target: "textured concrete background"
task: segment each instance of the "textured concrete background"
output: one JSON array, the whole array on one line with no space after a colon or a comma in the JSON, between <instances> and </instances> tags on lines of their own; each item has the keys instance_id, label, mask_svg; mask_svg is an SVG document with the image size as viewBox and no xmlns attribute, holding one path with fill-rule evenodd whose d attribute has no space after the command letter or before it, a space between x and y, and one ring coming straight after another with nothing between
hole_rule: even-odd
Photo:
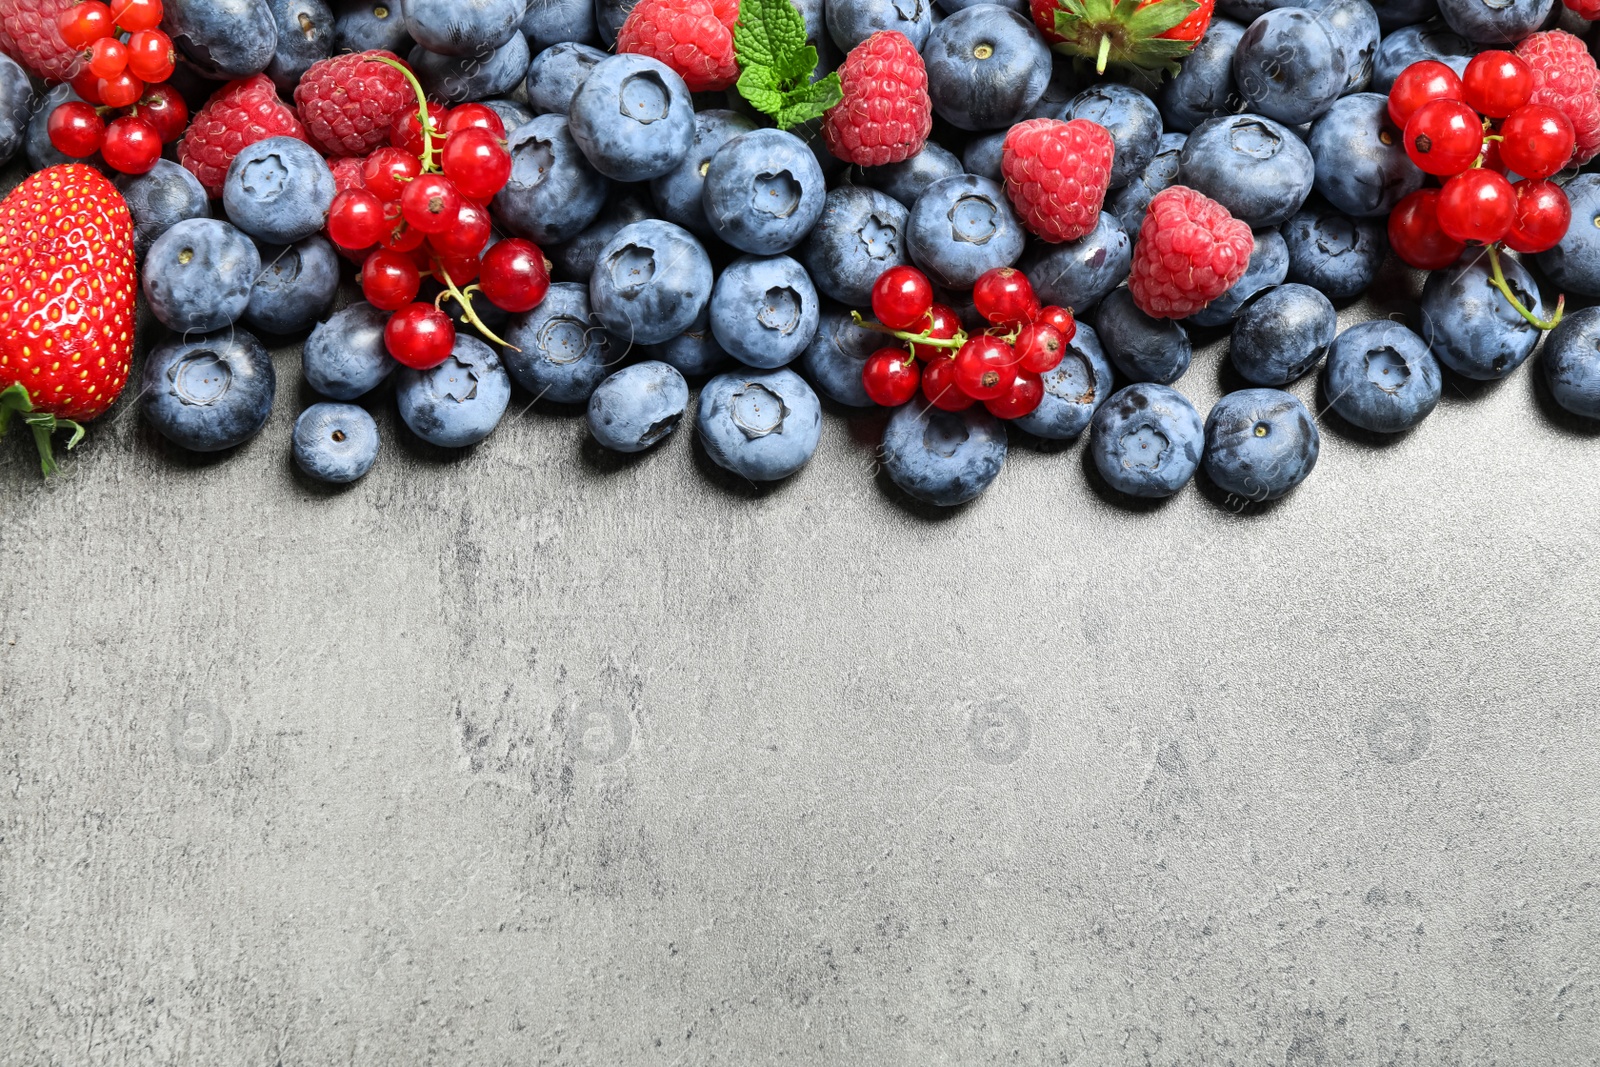
<instances>
[{"instance_id":1,"label":"textured concrete background","mask_svg":"<svg viewBox=\"0 0 1600 1067\"><path fill-rule=\"evenodd\" d=\"M817 460L787 483L762 491L717 475L685 433L635 461L598 453L576 414L516 404L494 437L458 455L423 446L397 423L387 389L373 401L386 442L373 474L344 492L306 482L287 458L291 420L308 399L292 349L282 351L272 424L235 453L202 459L163 444L126 397L53 482L42 484L20 433L0 453L0 1062L7 1064L578 1064L1575 1065L1599 1062L1600 748L1597 744L1600 436L1555 414L1530 368L1487 388L1449 379L1441 410L1413 435L1379 445L1324 420L1323 460L1310 481L1279 506L1242 512L1192 487L1167 504L1130 510L1102 496L1084 470L1082 443L1054 452L1019 446L987 496L949 515L908 507L874 468L881 417L830 410ZM1204 411L1230 382L1212 349L1180 384Z\"/></svg>"}]
</instances>

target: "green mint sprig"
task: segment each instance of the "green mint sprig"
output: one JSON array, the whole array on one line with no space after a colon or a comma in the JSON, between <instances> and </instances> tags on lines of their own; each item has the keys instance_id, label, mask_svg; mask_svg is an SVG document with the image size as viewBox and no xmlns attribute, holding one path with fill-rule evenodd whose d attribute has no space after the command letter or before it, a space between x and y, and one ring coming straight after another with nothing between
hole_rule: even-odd
<instances>
[{"instance_id":1,"label":"green mint sprig","mask_svg":"<svg viewBox=\"0 0 1600 1067\"><path fill-rule=\"evenodd\" d=\"M818 63L818 51L807 42L804 18L790 0L740 0L739 20L734 29L735 56L741 71L737 84L740 94L757 110L771 117L782 130L820 116L842 99L842 89L837 71L816 82L809 80Z\"/></svg>"}]
</instances>

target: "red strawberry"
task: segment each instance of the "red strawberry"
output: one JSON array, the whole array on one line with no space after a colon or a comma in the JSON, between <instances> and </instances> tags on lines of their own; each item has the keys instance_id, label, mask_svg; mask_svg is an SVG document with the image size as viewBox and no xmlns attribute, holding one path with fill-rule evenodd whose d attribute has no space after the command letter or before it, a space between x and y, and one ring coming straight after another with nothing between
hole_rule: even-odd
<instances>
[{"instance_id":1,"label":"red strawberry","mask_svg":"<svg viewBox=\"0 0 1600 1067\"><path fill-rule=\"evenodd\" d=\"M90 421L109 408L126 383L131 360L136 298L135 265L131 216L120 193L100 172L80 163L46 168L23 181L0 204L0 433L17 413L32 429L46 475L55 469L49 437L56 429L71 429L70 449L84 433L77 420Z\"/></svg>"},{"instance_id":2,"label":"red strawberry","mask_svg":"<svg viewBox=\"0 0 1600 1067\"><path fill-rule=\"evenodd\" d=\"M902 161L922 150L933 124L925 65L913 42L897 31L878 31L852 48L839 70L843 99L826 112L821 130L829 151L838 158L863 166L876 166Z\"/></svg>"},{"instance_id":3,"label":"red strawberry","mask_svg":"<svg viewBox=\"0 0 1600 1067\"><path fill-rule=\"evenodd\" d=\"M691 91L713 91L729 88L739 77L739 68L735 59L732 26L724 22L711 0L639 0L617 34L616 52L646 55L662 62L681 76Z\"/></svg>"},{"instance_id":4,"label":"red strawberry","mask_svg":"<svg viewBox=\"0 0 1600 1067\"><path fill-rule=\"evenodd\" d=\"M1026 229L1047 241L1055 243L1080 239L1096 226L1107 189L1114 155L1114 142L1104 127L1082 118L1068 121L1040 118L1014 125L1003 140L1001 164L1006 190Z\"/></svg>"},{"instance_id":5,"label":"red strawberry","mask_svg":"<svg viewBox=\"0 0 1600 1067\"><path fill-rule=\"evenodd\" d=\"M46 81L67 81L76 73L80 62L80 55L64 43L56 22L60 12L75 5L80 0L0 0L0 51L13 58L32 75Z\"/></svg>"},{"instance_id":6,"label":"red strawberry","mask_svg":"<svg viewBox=\"0 0 1600 1067\"><path fill-rule=\"evenodd\" d=\"M1040 32L1060 53L1095 59L1097 71L1103 74L1109 62L1147 69L1164 68L1176 74L1179 60L1190 53L1207 30L1216 0L1030 0L1033 19Z\"/></svg>"}]
</instances>

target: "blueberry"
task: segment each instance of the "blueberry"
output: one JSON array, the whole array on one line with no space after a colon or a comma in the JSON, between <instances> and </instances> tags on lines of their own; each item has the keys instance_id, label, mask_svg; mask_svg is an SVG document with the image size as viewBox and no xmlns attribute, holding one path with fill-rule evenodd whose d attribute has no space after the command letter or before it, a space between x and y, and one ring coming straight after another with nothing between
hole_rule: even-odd
<instances>
[{"instance_id":1,"label":"blueberry","mask_svg":"<svg viewBox=\"0 0 1600 1067\"><path fill-rule=\"evenodd\" d=\"M380 385L398 364L387 353L384 334L390 315L364 302L357 302L342 309L313 329L302 348L302 371L307 383L320 394L341 401L355 400Z\"/></svg>"},{"instance_id":2,"label":"blueberry","mask_svg":"<svg viewBox=\"0 0 1600 1067\"><path fill-rule=\"evenodd\" d=\"M1314 199L1281 228L1289 259L1288 280L1310 285L1335 300L1351 298L1365 292L1372 284L1388 250L1385 221L1380 219L1353 219L1339 213L1320 200Z\"/></svg>"},{"instance_id":3,"label":"blueberry","mask_svg":"<svg viewBox=\"0 0 1600 1067\"><path fill-rule=\"evenodd\" d=\"M1378 16L1372 5L1365 0L1312 0L1306 5L1311 9L1317 11L1332 27L1344 53L1347 74L1343 94L1364 92L1370 84L1375 56L1381 33Z\"/></svg>"},{"instance_id":4,"label":"blueberry","mask_svg":"<svg viewBox=\"0 0 1600 1067\"><path fill-rule=\"evenodd\" d=\"M1041 98L1052 75L1051 52L1030 21L1012 10L992 4L981 4L958 11L935 26L922 50L934 112L948 123L964 130L990 130L1008 127L1021 119Z\"/></svg>"},{"instance_id":5,"label":"blueberry","mask_svg":"<svg viewBox=\"0 0 1600 1067\"><path fill-rule=\"evenodd\" d=\"M607 378L595 389L588 402L587 421L592 435L602 446L625 453L642 452L673 433L687 406L689 393L683 374L665 362L647 361L624 368Z\"/></svg>"},{"instance_id":6,"label":"blueberry","mask_svg":"<svg viewBox=\"0 0 1600 1067\"><path fill-rule=\"evenodd\" d=\"M1378 0L1373 5L1382 33L1386 35L1391 34L1400 29L1435 18L1438 14L1438 0Z\"/></svg>"},{"instance_id":7,"label":"blueberry","mask_svg":"<svg viewBox=\"0 0 1600 1067\"><path fill-rule=\"evenodd\" d=\"M1158 102L1166 129L1190 132L1207 119L1236 111L1242 102L1237 94L1232 75L1233 57L1246 27L1222 18L1213 18L1203 37L1191 54L1184 59L1178 74L1164 84L1159 91Z\"/></svg>"},{"instance_id":8,"label":"blueberry","mask_svg":"<svg viewBox=\"0 0 1600 1067\"><path fill-rule=\"evenodd\" d=\"M521 32L525 35L531 48L544 49L560 43L569 42L593 45L600 41L593 0L527 0L525 14L520 25Z\"/></svg>"},{"instance_id":9,"label":"blueberry","mask_svg":"<svg viewBox=\"0 0 1600 1067\"><path fill-rule=\"evenodd\" d=\"M1063 55L1055 55L1052 60L1052 74L1044 92L1036 103L1024 115L1025 119L1039 118L1062 119L1070 101L1084 88L1084 81L1074 72L1071 59ZM1027 4L1023 4L1016 9L1027 14Z\"/></svg>"},{"instance_id":10,"label":"blueberry","mask_svg":"<svg viewBox=\"0 0 1600 1067\"><path fill-rule=\"evenodd\" d=\"M1562 187L1571 204L1572 218L1566 233L1558 244L1537 256L1538 266L1556 286L1567 292L1589 297L1600 297L1600 174L1579 174Z\"/></svg>"},{"instance_id":11,"label":"blueberry","mask_svg":"<svg viewBox=\"0 0 1600 1067\"><path fill-rule=\"evenodd\" d=\"M1277 226L1293 215L1309 195L1315 178L1313 157L1296 133L1275 120L1251 113L1213 118L1204 122L1190 134L1180 157L1180 181L1223 204L1236 217L1254 227Z\"/></svg>"},{"instance_id":12,"label":"blueberry","mask_svg":"<svg viewBox=\"0 0 1600 1067\"><path fill-rule=\"evenodd\" d=\"M385 50L401 56L411 42L406 30L402 7L404 0L334 0L336 43L336 52L358 52L372 50Z\"/></svg>"},{"instance_id":13,"label":"blueberry","mask_svg":"<svg viewBox=\"0 0 1600 1067\"><path fill-rule=\"evenodd\" d=\"M495 220L512 234L540 244L556 244L577 236L596 220L604 206L611 183L591 166L572 138L566 116L547 113L508 133L507 145L512 157L512 170L506 186L494 197L490 209Z\"/></svg>"},{"instance_id":14,"label":"blueberry","mask_svg":"<svg viewBox=\"0 0 1600 1067\"><path fill-rule=\"evenodd\" d=\"M1373 75L1370 87L1372 91L1387 93L1402 70L1416 62L1429 59L1445 63L1459 75L1463 74L1476 49L1437 19L1420 25L1410 25L1391 33L1381 40L1374 60Z\"/></svg>"},{"instance_id":15,"label":"blueberry","mask_svg":"<svg viewBox=\"0 0 1600 1067\"><path fill-rule=\"evenodd\" d=\"M1540 29L1552 11L1555 0L1437 0L1441 15L1450 28L1469 42L1494 48L1507 47Z\"/></svg>"},{"instance_id":16,"label":"blueberry","mask_svg":"<svg viewBox=\"0 0 1600 1067\"><path fill-rule=\"evenodd\" d=\"M669 172L686 158L692 144L695 126L692 100L683 79L664 64L648 56L625 54L610 57L597 64L570 100L569 118L572 137L597 171L617 181L644 181Z\"/></svg>"},{"instance_id":17,"label":"blueberry","mask_svg":"<svg viewBox=\"0 0 1600 1067\"><path fill-rule=\"evenodd\" d=\"M1215 10L1245 27L1268 11L1288 5L1281 0L1219 0Z\"/></svg>"},{"instance_id":18,"label":"blueberry","mask_svg":"<svg viewBox=\"0 0 1600 1067\"><path fill-rule=\"evenodd\" d=\"M805 237L820 217L824 207L825 185L823 173L810 149L794 135L772 129L759 129L727 140L713 155L706 170L702 201L709 224L717 236L739 250L754 254L773 254L791 249Z\"/></svg>"},{"instance_id":19,"label":"blueberry","mask_svg":"<svg viewBox=\"0 0 1600 1067\"><path fill-rule=\"evenodd\" d=\"M964 173L963 162L941 146L930 140L921 151L901 162L865 169L864 174L870 184L898 200L909 209L917 199L933 182Z\"/></svg>"},{"instance_id":20,"label":"blueberry","mask_svg":"<svg viewBox=\"0 0 1600 1067\"><path fill-rule=\"evenodd\" d=\"M134 223L134 245L137 257L143 258L156 239L177 223L189 219L210 218L210 200L200 182L189 170L170 160L158 159L154 167L144 175L119 175L114 181L127 204Z\"/></svg>"},{"instance_id":21,"label":"blueberry","mask_svg":"<svg viewBox=\"0 0 1600 1067\"><path fill-rule=\"evenodd\" d=\"M1025 15L1029 14L1030 10L1027 0L936 0L935 21L940 21L946 15L951 14L969 7L977 6L981 3L998 2L998 6L1004 7Z\"/></svg>"},{"instance_id":22,"label":"blueberry","mask_svg":"<svg viewBox=\"0 0 1600 1067\"><path fill-rule=\"evenodd\" d=\"M407 32L418 44L429 51L443 55L464 56L486 56L503 45L518 31L525 7L524 0L402 0Z\"/></svg>"},{"instance_id":23,"label":"blueberry","mask_svg":"<svg viewBox=\"0 0 1600 1067\"><path fill-rule=\"evenodd\" d=\"M1400 200L1422 186L1425 176L1406 155L1401 134L1388 118L1386 96L1375 93L1360 93L1342 98L1313 125L1308 141L1316 171L1315 189L1337 209L1355 217L1386 216Z\"/></svg>"},{"instance_id":24,"label":"blueberry","mask_svg":"<svg viewBox=\"0 0 1600 1067\"><path fill-rule=\"evenodd\" d=\"M326 0L269 0L277 30L277 42L274 55L265 71L282 93L291 94L302 76L315 63L332 55L337 33L334 16Z\"/></svg>"},{"instance_id":25,"label":"blueberry","mask_svg":"<svg viewBox=\"0 0 1600 1067\"><path fill-rule=\"evenodd\" d=\"M914 498L936 506L953 507L975 499L995 481L1008 453L1007 433L1002 422L978 404L958 413L933 408L918 398L896 410L886 424L881 452L884 469L896 486Z\"/></svg>"},{"instance_id":26,"label":"blueberry","mask_svg":"<svg viewBox=\"0 0 1600 1067\"><path fill-rule=\"evenodd\" d=\"M1430 272L1421 297L1422 334L1441 363L1465 377L1480 380L1502 379L1525 361L1540 339L1541 331L1523 318L1491 283L1491 268L1486 253L1475 251L1451 268ZM1537 285L1521 264L1508 256L1500 256L1505 281L1524 306L1542 319L1545 313Z\"/></svg>"},{"instance_id":27,"label":"blueberry","mask_svg":"<svg viewBox=\"0 0 1600 1067\"><path fill-rule=\"evenodd\" d=\"M866 393L862 381L864 363L875 351L885 346L885 335L855 325L847 309L833 304L823 308L817 331L795 366L822 394L839 403L852 407L870 407L875 404Z\"/></svg>"},{"instance_id":28,"label":"blueberry","mask_svg":"<svg viewBox=\"0 0 1600 1067\"><path fill-rule=\"evenodd\" d=\"M1409 328L1385 318L1357 324L1338 336L1329 353L1326 371L1326 390L1331 408L1354 426L1375 432L1396 433L1416 426L1437 407L1442 391L1442 377L1439 364L1420 337Z\"/></svg>"},{"instance_id":29,"label":"blueberry","mask_svg":"<svg viewBox=\"0 0 1600 1067\"><path fill-rule=\"evenodd\" d=\"M709 322L721 349L747 365L767 370L786 365L799 356L816 334L820 311L818 294L804 268L792 258L782 255L767 257L744 256L729 265L716 280L709 307Z\"/></svg>"},{"instance_id":30,"label":"blueberry","mask_svg":"<svg viewBox=\"0 0 1600 1067\"><path fill-rule=\"evenodd\" d=\"M601 213L599 218L575 237L561 244L549 247L546 252L561 279L587 284L601 249L624 226L650 218L652 214L644 200L634 194L614 198Z\"/></svg>"},{"instance_id":31,"label":"blueberry","mask_svg":"<svg viewBox=\"0 0 1600 1067\"><path fill-rule=\"evenodd\" d=\"M1157 152L1139 175L1107 197L1106 210L1115 215L1130 238L1136 241L1149 203L1157 193L1179 182L1180 155L1188 137L1181 133L1166 133L1161 136Z\"/></svg>"},{"instance_id":32,"label":"blueberry","mask_svg":"<svg viewBox=\"0 0 1600 1067\"><path fill-rule=\"evenodd\" d=\"M1205 469L1214 484L1224 491L1254 501L1276 500L1304 481L1317 463L1321 436L1306 407L1297 397L1282 390L1258 388L1228 393L1214 405L1205 423Z\"/></svg>"},{"instance_id":33,"label":"blueberry","mask_svg":"<svg viewBox=\"0 0 1600 1067\"><path fill-rule=\"evenodd\" d=\"M32 84L26 72L8 56L0 55L0 163L9 162L24 145L30 120L34 112L35 101Z\"/></svg>"},{"instance_id":34,"label":"blueberry","mask_svg":"<svg viewBox=\"0 0 1600 1067\"><path fill-rule=\"evenodd\" d=\"M985 270L1013 265L1024 250L1025 234L1001 185L989 179L971 175L960 175L936 182L920 197L910 212L907 228L907 251L911 260L937 284L948 288L968 289Z\"/></svg>"},{"instance_id":35,"label":"blueberry","mask_svg":"<svg viewBox=\"0 0 1600 1067\"><path fill-rule=\"evenodd\" d=\"M703 205L703 190L711 158L719 148L734 138L757 128L752 119L735 111L712 109L696 113L693 141L688 155L672 170L652 180L650 186L652 198L662 217L702 237L713 236Z\"/></svg>"},{"instance_id":36,"label":"blueberry","mask_svg":"<svg viewBox=\"0 0 1600 1067\"><path fill-rule=\"evenodd\" d=\"M757 373L743 372L720 375L710 380L701 391L696 425L707 454L718 466L753 481L774 481L789 476L805 465L815 452L821 436L821 405L815 393L797 374L786 368Z\"/></svg>"},{"instance_id":37,"label":"blueberry","mask_svg":"<svg viewBox=\"0 0 1600 1067\"><path fill-rule=\"evenodd\" d=\"M339 282L339 259L330 241L319 233L287 247L267 246L261 249L262 268L256 279L243 317L247 325L264 333L282 335L297 333L312 327L333 304Z\"/></svg>"},{"instance_id":38,"label":"blueberry","mask_svg":"<svg viewBox=\"0 0 1600 1067\"><path fill-rule=\"evenodd\" d=\"M154 242L147 255L142 272L144 294L156 319L176 332L219 330L237 321L244 313L261 264L256 245L235 227L217 219L190 219L175 224Z\"/></svg>"},{"instance_id":39,"label":"blueberry","mask_svg":"<svg viewBox=\"0 0 1600 1067\"><path fill-rule=\"evenodd\" d=\"M964 150L962 159L965 172L998 181L1003 181L1002 166L1002 148L1008 129L971 138Z\"/></svg>"},{"instance_id":40,"label":"blueberry","mask_svg":"<svg viewBox=\"0 0 1600 1067\"><path fill-rule=\"evenodd\" d=\"M600 250L589 286L590 303L596 316L616 340L623 343L657 344L688 330L710 299L713 277L711 263L703 246L688 232L672 224L654 219L626 225Z\"/></svg>"},{"instance_id":41,"label":"blueberry","mask_svg":"<svg viewBox=\"0 0 1600 1067\"><path fill-rule=\"evenodd\" d=\"M1568 313L1548 337L1541 358L1545 379L1556 402L1567 411L1587 419L1600 419L1600 308L1591 307Z\"/></svg>"},{"instance_id":42,"label":"blueberry","mask_svg":"<svg viewBox=\"0 0 1600 1067\"><path fill-rule=\"evenodd\" d=\"M729 357L718 344L710 327L708 307L700 312L687 330L677 336L657 344L642 346L645 357L669 364L686 376L697 377L712 373L728 362Z\"/></svg>"},{"instance_id":43,"label":"blueberry","mask_svg":"<svg viewBox=\"0 0 1600 1067\"><path fill-rule=\"evenodd\" d=\"M1137 178L1159 150L1162 127L1161 115L1153 101L1143 93L1124 85L1106 82L1082 92L1069 103L1065 117L1071 119L1084 119L1099 124L1111 134L1115 147L1109 189L1117 190Z\"/></svg>"},{"instance_id":44,"label":"blueberry","mask_svg":"<svg viewBox=\"0 0 1600 1067\"><path fill-rule=\"evenodd\" d=\"M541 51L531 60L526 73L525 86L530 109L536 114L554 113L566 116L576 91L596 66L607 57L605 52L586 44L570 43L557 43Z\"/></svg>"},{"instance_id":45,"label":"blueberry","mask_svg":"<svg viewBox=\"0 0 1600 1067\"><path fill-rule=\"evenodd\" d=\"M597 31L602 45L608 49L614 46L618 32L637 0L595 0Z\"/></svg>"},{"instance_id":46,"label":"blueberry","mask_svg":"<svg viewBox=\"0 0 1600 1067\"><path fill-rule=\"evenodd\" d=\"M1092 420L1088 451L1099 473L1113 489L1132 496L1151 499L1173 495L1191 479L1201 460L1204 433L1199 414L1187 398L1169 386L1152 383L1135 383L1114 393L1098 408Z\"/></svg>"},{"instance_id":47,"label":"blueberry","mask_svg":"<svg viewBox=\"0 0 1600 1067\"><path fill-rule=\"evenodd\" d=\"M902 33L919 51L923 48L933 24L929 0L827 0L825 7L825 25L837 47L846 53L876 32L890 30Z\"/></svg>"},{"instance_id":48,"label":"blueberry","mask_svg":"<svg viewBox=\"0 0 1600 1067\"><path fill-rule=\"evenodd\" d=\"M450 357L434 368L423 371L401 366L396 375L396 400L401 419L419 437L432 444L448 448L466 447L480 442L494 430L509 405L510 383L506 370L492 349L479 338L459 333Z\"/></svg>"},{"instance_id":49,"label":"blueberry","mask_svg":"<svg viewBox=\"0 0 1600 1067\"><path fill-rule=\"evenodd\" d=\"M228 218L243 231L268 243L289 244L319 232L325 227L328 211L337 190L328 164L316 150L300 139L283 136L259 141L242 149L230 163L224 185L223 205Z\"/></svg>"},{"instance_id":50,"label":"blueberry","mask_svg":"<svg viewBox=\"0 0 1600 1067\"><path fill-rule=\"evenodd\" d=\"M1322 360L1338 331L1336 312L1327 297L1311 287L1293 282L1269 289L1242 312L1234 326L1230 342L1230 357L1234 366L1245 380L1260 386L1282 386L1297 380L1315 368Z\"/></svg>"},{"instance_id":51,"label":"blueberry","mask_svg":"<svg viewBox=\"0 0 1600 1067\"><path fill-rule=\"evenodd\" d=\"M1132 254L1131 243L1117 218L1102 210L1096 228L1079 240L1057 244L1035 243L1032 250L1021 266L1041 300L1049 304L1072 308L1081 313L1089 310L1128 276Z\"/></svg>"},{"instance_id":52,"label":"blueberry","mask_svg":"<svg viewBox=\"0 0 1600 1067\"><path fill-rule=\"evenodd\" d=\"M1253 232L1254 244L1246 270L1237 282L1212 302L1185 320L1190 325L1202 327L1222 326L1234 321L1246 304L1260 293L1284 282L1288 271L1289 259L1285 241L1277 229L1258 229Z\"/></svg>"},{"instance_id":53,"label":"blueberry","mask_svg":"<svg viewBox=\"0 0 1600 1067\"><path fill-rule=\"evenodd\" d=\"M872 285L884 270L907 262L906 239L909 211L888 194L848 184L828 191L820 220L795 254L825 296L854 308L869 308Z\"/></svg>"},{"instance_id":54,"label":"blueberry","mask_svg":"<svg viewBox=\"0 0 1600 1067\"><path fill-rule=\"evenodd\" d=\"M296 420L292 436L292 454L297 465L309 476L320 481L336 484L346 484L358 480L371 469L379 451L379 436L375 421L365 409L349 403L319 402L308 407Z\"/></svg>"},{"instance_id":55,"label":"blueberry","mask_svg":"<svg viewBox=\"0 0 1600 1067\"><path fill-rule=\"evenodd\" d=\"M613 354L609 337L593 316L586 286L559 282L551 285L545 299L534 310L513 317L503 335L519 351L505 350L505 366L517 384L537 398L562 403L585 403L597 385L615 368L618 358Z\"/></svg>"},{"instance_id":56,"label":"blueberry","mask_svg":"<svg viewBox=\"0 0 1600 1067\"><path fill-rule=\"evenodd\" d=\"M484 105L491 109L501 119L503 127L508 133L529 122L535 116L525 106L509 98L497 98L481 101Z\"/></svg>"},{"instance_id":57,"label":"blueberry","mask_svg":"<svg viewBox=\"0 0 1600 1067\"><path fill-rule=\"evenodd\" d=\"M175 337L158 346L145 361L140 396L143 414L168 440L192 451L213 452L236 446L256 435L268 421L275 391L275 374L270 354L252 334L236 328L187 339Z\"/></svg>"},{"instance_id":58,"label":"blueberry","mask_svg":"<svg viewBox=\"0 0 1600 1067\"><path fill-rule=\"evenodd\" d=\"M1183 326L1174 320L1150 318L1137 308L1128 289L1124 287L1113 290L1100 304L1095 327L1106 353L1119 372L1129 381L1171 384L1188 370L1192 356L1192 344Z\"/></svg>"},{"instance_id":59,"label":"blueberry","mask_svg":"<svg viewBox=\"0 0 1600 1067\"><path fill-rule=\"evenodd\" d=\"M483 56L443 56L417 46L411 50L408 61L430 99L436 98L453 105L508 93L522 81L529 66L530 55L526 39L518 32L497 49Z\"/></svg>"},{"instance_id":60,"label":"blueberry","mask_svg":"<svg viewBox=\"0 0 1600 1067\"><path fill-rule=\"evenodd\" d=\"M98 152L88 160L80 160L67 156L55 148L48 137L48 122L51 115L63 103L82 99L72 88L71 83L61 83L50 88L38 101L38 105L28 121L24 139L26 157L31 169L35 171L56 165L81 162L99 164L100 158Z\"/></svg>"},{"instance_id":61,"label":"blueberry","mask_svg":"<svg viewBox=\"0 0 1600 1067\"><path fill-rule=\"evenodd\" d=\"M1045 439L1064 440L1076 437L1087 429L1095 412L1112 392L1113 374L1095 331L1080 321L1058 367L1043 374L1044 395L1039 406L1031 413L1012 421L1021 429Z\"/></svg>"},{"instance_id":62,"label":"blueberry","mask_svg":"<svg viewBox=\"0 0 1600 1067\"><path fill-rule=\"evenodd\" d=\"M217 81L245 78L265 70L273 59L278 43L278 30L271 6L264 0L165 0L161 28L202 74Z\"/></svg>"},{"instance_id":63,"label":"blueberry","mask_svg":"<svg viewBox=\"0 0 1600 1067\"><path fill-rule=\"evenodd\" d=\"M1289 125L1298 125L1312 120L1326 111L1345 89L1348 78L1343 42L1328 20L1315 12L1299 8L1282 8L1266 12L1248 26L1235 54L1233 71L1236 86L1248 109Z\"/></svg>"}]
</instances>

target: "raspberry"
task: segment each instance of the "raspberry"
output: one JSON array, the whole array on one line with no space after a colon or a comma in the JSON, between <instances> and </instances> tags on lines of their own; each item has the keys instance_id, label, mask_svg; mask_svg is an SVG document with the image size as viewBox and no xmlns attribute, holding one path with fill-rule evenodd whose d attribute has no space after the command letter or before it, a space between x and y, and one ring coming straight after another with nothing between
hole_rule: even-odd
<instances>
[{"instance_id":1,"label":"raspberry","mask_svg":"<svg viewBox=\"0 0 1600 1067\"><path fill-rule=\"evenodd\" d=\"M57 18L60 12L75 5L79 0L0 0L0 51L16 60L29 74L47 81L67 81L79 70L80 56L63 41L57 25Z\"/></svg>"},{"instance_id":2,"label":"raspberry","mask_svg":"<svg viewBox=\"0 0 1600 1067\"><path fill-rule=\"evenodd\" d=\"M360 157L338 157L328 161L334 180L336 191L341 192L351 189L364 189L366 185L363 170L365 159Z\"/></svg>"},{"instance_id":3,"label":"raspberry","mask_svg":"<svg viewBox=\"0 0 1600 1067\"><path fill-rule=\"evenodd\" d=\"M179 162L197 176L211 197L220 197L228 168L235 156L246 146L274 136L289 136L306 141L305 132L293 111L279 100L273 82L265 75L259 74L226 84L194 116L189 128L178 145Z\"/></svg>"},{"instance_id":4,"label":"raspberry","mask_svg":"<svg viewBox=\"0 0 1600 1067\"><path fill-rule=\"evenodd\" d=\"M403 73L384 63L370 61L372 56L398 61L398 57L387 51L378 50L342 55L315 63L302 77L293 94L297 111L311 143L331 156L364 156L388 141L393 123L401 114L418 108L416 97Z\"/></svg>"},{"instance_id":5,"label":"raspberry","mask_svg":"<svg viewBox=\"0 0 1600 1067\"><path fill-rule=\"evenodd\" d=\"M1600 0L1563 0L1564 6L1575 13L1584 20L1592 22L1600 19Z\"/></svg>"},{"instance_id":6,"label":"raspberry","mask_svg":"<svg viewBox=\"0 0 1600 1067\"><path fill-rule=\"evenodd\" d=\"M878 166L903 161L921 150L931 130L932 118L926 70L919 52L906 36L896 31L878 31L852 48L839 70L843 99L825 114L822 131L828 150L842 160L864 166Z\"/></svg>"},{"instance_id":7,"label":"raspberry","mask_svg":"<svg viewBox=\"0 0 1600 1067\"><path fill-rule=\"evenodd\" d=\"M1145 314L1158 318L1182 318L1199 311L1233 285L1246 270L1254 246L1250 226L1232 217L1225 207L1197 191L1181 185L1164 189L1151 200L1135 248L1128 285L1134 302Z\"/></svg>"},{"instance_id":8,"label":"raspberry","mask_svg":"<svg viewBox=\"0 0 1600 1067\"><path fill-rule=\"evenodd\" d=\"M1027 230L1051 243L1077 240L1096 226L1107 189L1115 146L1106 128L1083 118L1068 121L1040 118L1018 123L1007 133L1002 146L1001 168L1007 193Z\"/></svg>"},{"instance_id":9,"label":"raspberry","mask_svg":"<svg viewBox=\"0 0 1600 1067\"><path fill-rule=\"evenodd\" d=\"M1555 30L1531 35L1517 46L1515 53L1533 68L1535 87L1531 102L1551 106L1565 113L1573 125L1576 136L1577 150L1572 163L1583 164L1600 152L1600 72L1581 39L1563 31Z\"/></svg>"},{"instance_id":10,"label":"raspberry","mask_svg":"<svg viewBox=\"0 0 1600 1067\"><path fill-rule=\"evenodd\" d=\"M691 91L713 91L727 88L737 80L739 72L735 59L732 30L720 17L710 0L639 0L618 32L616 52L649 56L662 62L680 75Z\"/></svg>"}]
</instances>

